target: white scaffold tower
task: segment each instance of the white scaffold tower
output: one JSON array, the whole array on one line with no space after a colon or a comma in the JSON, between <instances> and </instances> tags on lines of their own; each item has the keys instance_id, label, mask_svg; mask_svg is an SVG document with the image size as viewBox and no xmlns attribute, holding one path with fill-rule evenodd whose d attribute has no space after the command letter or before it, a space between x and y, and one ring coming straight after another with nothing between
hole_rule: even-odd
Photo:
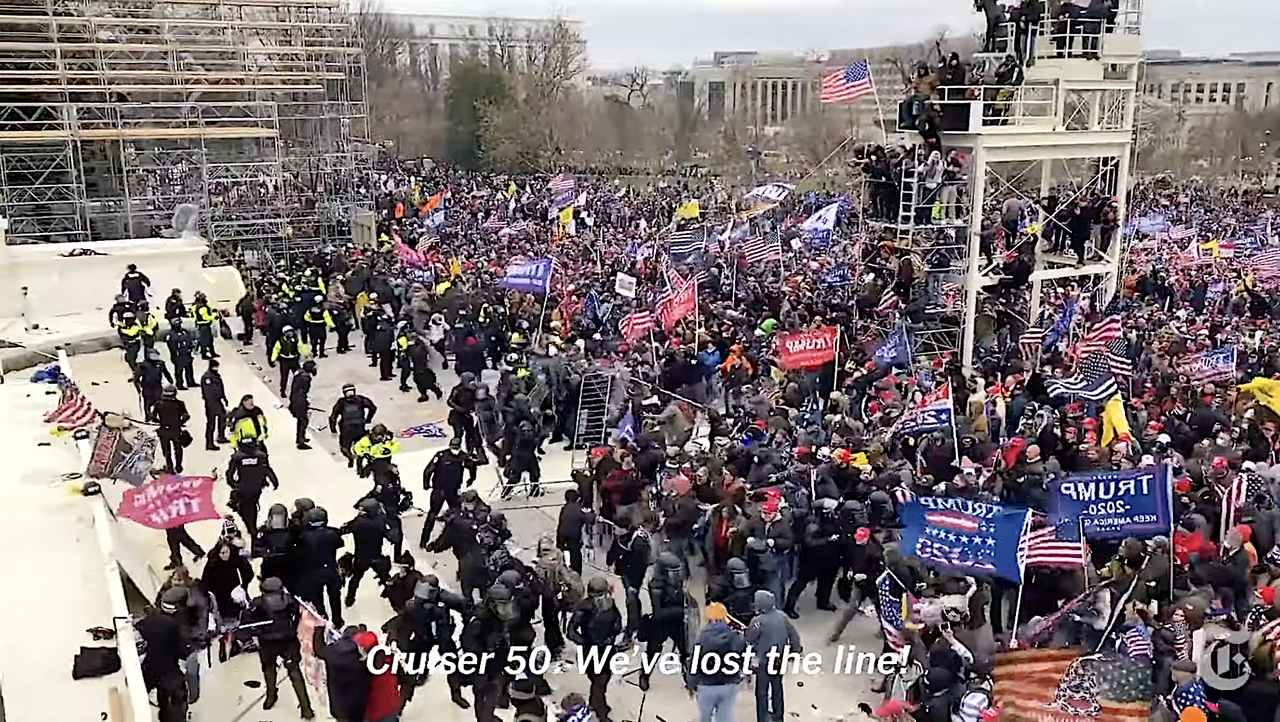
<instances>
[{"instance_id":1,"label":"white scaffold tower","mask_svg":"<svg viewBox=\"0 0 1280 722\"><path fill-rule=\"evenodd\" d=\"M1039 320L1042 295L1046 285L1071 283L1103 304L1116 292L1120 270L1134 136L1136 97L1142 59L1142 0L1122 0L1115 16L1103 20L1046 18L1032 33L1005 27L993 53L977 53L973 63L994 68L1015 53L1016 43L1023 43L1022 83L940 88L932 106L940 120L942 149L968 155L963 179L935 207L936 189L927 191L921 167L925 155L919 150L902 166L900 189L892 201L882 202L882 235L922 259L930 308L945 310L911 324L918 354L928 356L959 348L965 370L972 370L981 329L1034 324ZM1002 280L1000 257L991 258L991 233L1007 200L1021 200L1029 221L1042 230L1039 238L1021 232L1005 246L1006 253L1022 243L1037 243L1029 290L1015 308L994 302L989 290ZM1096 196L1115 198L1118 217L1108 238L1094 228L1082 263L1059 243L1068 233L1061 210ZM921 136L912 128L898 128L917 142Z\"/></svg>"}]
</instances>

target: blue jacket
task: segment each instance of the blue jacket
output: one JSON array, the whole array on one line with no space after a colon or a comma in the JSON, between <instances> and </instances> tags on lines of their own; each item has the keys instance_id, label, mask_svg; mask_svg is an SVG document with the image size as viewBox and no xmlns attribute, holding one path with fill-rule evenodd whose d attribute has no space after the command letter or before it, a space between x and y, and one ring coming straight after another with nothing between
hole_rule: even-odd
<instances>
[{"instance_id":1,"label":"blue jacket","mask_svg":"<svg viewBox=\"0 0 1280 722\"><path fill-rule=\"evenodd\" d=\"M690 681L694 686L737 684L743 677L741 667L746 662L743 658L747 645L744 635L740 632L731 629L723 622L710 622L696 640L692 659L699 660L697 669L692 670ZM720 671L713 674L705 674L702 670L715 667L713 663L709 668L704 660L716 656L721 657ZM729 665L735 666L734 674L723 671Z\"/></svg>"}]
</instances>

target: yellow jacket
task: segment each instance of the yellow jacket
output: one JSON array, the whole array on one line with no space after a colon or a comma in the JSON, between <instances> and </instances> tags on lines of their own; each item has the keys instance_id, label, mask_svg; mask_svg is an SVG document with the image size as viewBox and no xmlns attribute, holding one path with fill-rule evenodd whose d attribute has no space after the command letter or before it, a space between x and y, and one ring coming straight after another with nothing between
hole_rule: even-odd
<instances>
[{"instance_id":1,"label":"yellow jacket","mask_svg":"<svg viewBox=\"0 0 1280 722\"><path fill-rule=\"evenodd\" d=\"M374 443L368 434L355 443L351 452L358 457L366 457L370 459L379 459L388 458L402 449L399 441L394 438L384 442Z\"/></svg>"}]
</instances>

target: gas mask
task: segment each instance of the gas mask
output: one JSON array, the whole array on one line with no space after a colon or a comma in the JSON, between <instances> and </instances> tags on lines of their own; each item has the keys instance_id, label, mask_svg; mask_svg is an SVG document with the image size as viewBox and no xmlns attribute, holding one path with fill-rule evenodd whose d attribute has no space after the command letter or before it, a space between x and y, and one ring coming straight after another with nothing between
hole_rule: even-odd
<instances>
[{"instance_id":1,"label":"gas mask","mask_svg":"<svg viewBox=\"0 0 1280 722\"><path fill-rule=\"evenodd\" d=\"M589 595L592 608L597 612L604 612L608 610L613 603L612 597L607 591L603 593Z\"/></svg>"},{"instance_id":2,"label":"gas mask","mask_svg":"<svg viewBox=\"0 0 1280 722\"><path fill-rule=\"evenodd\" d=\"M275 530L283 530L287 528L288 524L288 515L283 512L274 512L268 515L267 525L268 529Z\"/></svg>"}]
</instances>

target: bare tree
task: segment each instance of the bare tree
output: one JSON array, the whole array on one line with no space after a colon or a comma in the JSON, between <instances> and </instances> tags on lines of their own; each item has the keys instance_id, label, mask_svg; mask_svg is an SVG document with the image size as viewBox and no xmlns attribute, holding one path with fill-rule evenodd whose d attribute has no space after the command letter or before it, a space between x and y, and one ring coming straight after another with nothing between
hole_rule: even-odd
<instances>
[{"instance_id":1,"label":"bare tree","mask_svg":"<svg viewBox=\"0 0 1280 722\"><path fill-rule=\"evenodd\" d=\"M638 97L640 107L646 107L649 102L649 96L651 91L652 73L648 67L638 66L618 76L614 77L610 84L615 87L622 88L626 93L625 98L627 105L634 105Z\"/></svg>"}]
</instances>

